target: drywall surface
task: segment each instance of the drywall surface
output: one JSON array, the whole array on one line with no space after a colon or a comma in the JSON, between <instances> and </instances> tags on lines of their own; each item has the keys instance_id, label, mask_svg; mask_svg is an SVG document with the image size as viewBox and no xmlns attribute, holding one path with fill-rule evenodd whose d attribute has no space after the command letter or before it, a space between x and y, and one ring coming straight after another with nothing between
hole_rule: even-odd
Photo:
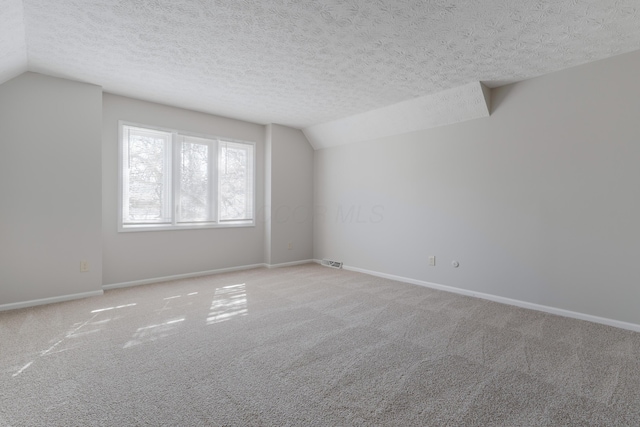
<instances>
[{"instance_id":1,"label":"drywall surface","mask_svg":"<svg viewBox=\"0 0 640 427\"><path fill-rule=\"evenodd\" d=\"M0 86L0 305L100 291L101 287L101 125L102 91L100 87L28 72L8 81ZM89 272L80 272L80 261L88 261Z\"/></svg>"},{"instance_id":2,"label":"drywall surface","mask_svg":"<svg viewBox=\"0 0 640 427\"><path fill-rule=\"evenodd\" d=\"M28 58L27 60L26 32L24 14L24 3L20 0L4 0L0 12L0 19L3 23L0 27L0 84L5 82L21 74L27 70Z\"/></svg>"},{"instance_id":3,"label":"drywall surface","mask_svg":"<svg viewBox=\"0 0 640 427\"><path fill-rule=\"evenodd\" d=\"M252 227L200 229L161 231L117 232L118 164L118 120L173 129L199 134L256 142L256 206L259 211L264 204L264 126L133 99L105 93L103 99L103 257L104 264L103 283L105 285L248 265L263 263L264 237L264 223L259 221Z\"/></svg>"},{"instance_id":4,"label":"drywall surface","mask_svg":"<svg viewBox=\"0 0 640 427\"><path fill-rule=\"evenodd\" d=\"M304 128L303 132L315 149L327 148L333 146L378 139L387 136L393 136L489 116L490 112L489 98L490 90L480 82L472 82L467 84L432 94L406 100L395 104Z\"/></svg>"},{"instance_id":5,"label":"drywall surface","mask_svg":"<svg viewBox=\"0 0 640 427\"><path fill-rule=\"evenodd\" d=\"M640 180L640 51L492 90L492 117L399 136L315 151L315 191L314 258L331 258L355 267L622 321L640 324L640 285L640 201L638 187ZM436 266L428 266L428 256L436 255ZM454 260L461 264L456 269L451 264Z\"/></svg>"},{"instance_id":6,"label":"drywall surface","mask_svg":"<svg viewBox=\"0 0 640 427\"><path fill-rule=\"evenodd\" d=\"M313 259L313 149L301 130L275 124L271 124L266 127L267 152L267 195L265 220L267 229L265 260L267 264L274 265Z\"/></svg>"}]
</instances>

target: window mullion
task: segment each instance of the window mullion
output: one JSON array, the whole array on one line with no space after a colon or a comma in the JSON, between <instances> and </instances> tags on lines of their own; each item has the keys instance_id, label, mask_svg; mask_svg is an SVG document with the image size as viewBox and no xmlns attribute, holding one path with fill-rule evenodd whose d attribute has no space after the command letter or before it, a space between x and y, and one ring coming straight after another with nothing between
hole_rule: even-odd
<instances>
[{"instance_id":1,"label":"window mullion","mask_svg":"<svg viewBox=\"0 0 640 427\"><path fill-rule=\"evenodd\" d=\"M165 207L164 217L172 221L173 217L172 213L173 201L173 196L171 188L172 187L173 171L173 166L171 163L172 154L173 150L173 138L170 134L166 141L167 147L165 153L164 161L166 173L166 175L164 178L164 183L165 193L167 198Z\"/></svg>"},{"instance_id":2,"label":"window mullion","mask_svg":"<svg viewBox=\"0 0 640 427\"><path fill-rule=\"evenodd\" d=\"M216 139L211 142L212 146L211 147L209 161L210 163L209 174L211 185L209 193L210 201L210 217L212 221L216 223L219 221L218 214L218 197L219 192L218 185L219 151L219 140Z\"/></svg>"},{"instance_id":3,"label":"window mullion","mask_svg":"<svg viewBox=\"0 0 640 427\"><path fill-rule=\"evenodd\" d=\"M170 159L170 163L172 168L171 192L171 209L172 213L171 218L171 222L173 226L177 225L179 221L180 206L179 205L180 197L179 193L180 189L180 184L181 165L180 163L182 143L181 138L175 131L171 134L172 143L173 141Z\"/></svg>"},{"instance_id":4,"label":"window mullion","mask_svg":"<svg viewBox=\"0 0 640 427\"><path fill-rule=\"evenodd\" d=\"M123 134L121 144L122 155L120 160L121 168L121 186L122 196L121 201L120 222L126 222L129 218L129 177L130 173L129 146L129 135L130 133L128 127L121 130Z\"/></svg>"}]
</instances>

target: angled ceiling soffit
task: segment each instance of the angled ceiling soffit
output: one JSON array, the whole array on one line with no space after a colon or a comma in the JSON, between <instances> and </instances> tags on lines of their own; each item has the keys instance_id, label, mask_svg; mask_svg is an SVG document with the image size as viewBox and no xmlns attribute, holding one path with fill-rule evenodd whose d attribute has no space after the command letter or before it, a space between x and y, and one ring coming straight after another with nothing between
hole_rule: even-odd
<instances>
[{"instance_id":1,"label":"angled ceiling soffit","mask_svg":"<svg viewBox=\"0 0 640 427\"><path fill-rule=\"evenodd\" d=\"M307 138L316 150L329 147L370 140L463 122L469 120L490 116L490 90L480 82L473 82L468 84L433 94L412 99L388 106L333 121L310 126L303 130Z\"/></svg>"},{"instance_id":2,"label":"angled ceiling soffit","mask_svg":"<svg viewBox=\"0 0 640 427\"><path fill-rule=\"evenodd\" d=\"M0 10L0 84L5 82L27 71L27 58L26 35L25 30L23 4L22 0L7 0L2 2Z\"/></svg>"}]
</instances>

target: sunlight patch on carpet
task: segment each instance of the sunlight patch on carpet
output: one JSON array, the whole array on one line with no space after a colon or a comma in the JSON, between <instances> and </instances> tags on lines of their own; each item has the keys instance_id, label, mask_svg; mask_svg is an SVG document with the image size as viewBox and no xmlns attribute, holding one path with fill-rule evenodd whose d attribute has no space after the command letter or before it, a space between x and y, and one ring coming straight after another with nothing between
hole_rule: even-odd
<instances>
[{"instance_id":1,"label":"sunlight patch on carpet","mask_svg":"<svg viewBox=\"0 0 640 427\"><path fill-rule=\"evenodd\" d=\"M138 328L133 335L131 340L126 343L123 348L127 348L147 342L155 341L173 334L176 328L176 324L183 322L186 318L180 318L165 322L160 324L156 324Z\"/></svg>"},{"instance_id":2,"label":"sunlight patch on carpet","mask_svg":"<svg viewBox=\"0 0 640 427\"><path fill-rule=\"evenodd\" d=\"M215 324L229 320L234 317L247 315L247 306L246 283L231 285L216 289L207 320L207 325Z\"/></svg>"},{"instance_id":3,"label":"sunlight patch on carpet","mask_svg":"<svg viewBox=\"0 0 640 427\"><path fill-rule=\"evenodd\" d=\"M130 303L132 304L128 304L111 307L104 308L91 311L91 313L96 313L118 309L135 306L138 304L136 303Z\"/></svg>"}]
</instances>

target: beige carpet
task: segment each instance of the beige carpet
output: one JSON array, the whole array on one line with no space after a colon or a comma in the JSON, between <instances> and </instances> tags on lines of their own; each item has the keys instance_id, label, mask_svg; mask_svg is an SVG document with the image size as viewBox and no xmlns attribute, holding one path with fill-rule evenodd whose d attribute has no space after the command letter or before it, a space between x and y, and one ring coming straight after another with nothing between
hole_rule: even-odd
<instances>
[{"instance_id":1,"label":"beige carpet","mask_svg":"<svg viewBox=\"0 0 640 427\"><path fill-rule=\"evenodd\" d=\"M350 272L312 265L280 269L260 269L110 291L102 297L0 313L0 426L127 426L131 425L218 426L605 426L640 426L640 334Z\"/></svg>"}]
</instances>

